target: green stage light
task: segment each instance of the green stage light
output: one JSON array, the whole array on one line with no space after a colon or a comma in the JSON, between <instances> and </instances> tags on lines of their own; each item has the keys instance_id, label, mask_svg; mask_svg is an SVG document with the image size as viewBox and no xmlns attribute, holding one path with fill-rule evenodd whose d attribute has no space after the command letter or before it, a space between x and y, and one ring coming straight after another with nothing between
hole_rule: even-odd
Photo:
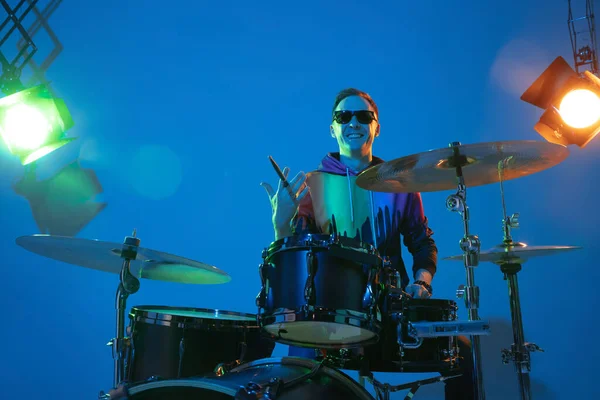
<instances>
[{"instance_id":1,"label":"green stage light","mask_svg":"<svg viewBox=\"0 0 600 400\"><path fill-rule=\"evenodd\" d=\"M13 94L0 99L0 133L10 152L19 157L23 165L33 162L70 142L75 138L65 138L65 132L73 126L73 120L63 100L53 97L46 86L42 84Z\"/></svg>"}]
</instances>

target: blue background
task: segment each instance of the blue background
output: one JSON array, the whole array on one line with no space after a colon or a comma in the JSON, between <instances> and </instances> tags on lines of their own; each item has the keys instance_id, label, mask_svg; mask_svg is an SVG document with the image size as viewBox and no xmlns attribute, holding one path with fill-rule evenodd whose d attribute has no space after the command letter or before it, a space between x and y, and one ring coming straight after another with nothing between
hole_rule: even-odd
<instances>
[{"instance_id":1,"label":"blue background","mask_svg":"<svg viewBox=\"0 0 600 400\"><path fill-rule=\"evenodd\" d=\"M142 246L213 264L234 277L229 284L197 286L145 281L127 305L157 304L175 307L201 307L255 313L254 299L260 287L257 269L262 250L273 240L269 202L260 181L277 182L266 156L271 155L294 173L314 169L326 152L338 150L329 134L330 112L336 92L351 86L370 92L380 109L381 134L374 145L374 154L387 160L445 146L452 141L467 143L513 140L543 140L532 128L542 112L518 98L557 55L573 63L567 23L567 1L440 2L356 1L177 2L104 0L63 2L48 22L65 48L45 74L71 110L76 125L68 134L79 139L39 162L38 179L48 178L74 159L96 172L104 190L95 200L109 205L76 236L120 243L136 227ZM15 244L15 237L39 232L26 199L14 193L10 185L23 176L24 169L2 144L0 151L0 240L3 260L0 299L4 307L0 384L4 394L33 398L92 398L112 385L112 356L105 344L114 335L114 294L119 276L69 265L30 253ZM546 352L532 354L532 379L535 397L546 399L600 395L593 374L600 354L596 342L598 291L597 251L600 139L583 149L572 147L569 158L554 168L505 184L508 213L520 212L522 224L513 237L530 245L580 245L584 250L528 261L519 277L526 340L539 344ZM517 398L517 383L512 365L502 365L499 351L512 343L507 286L497 265L482 263L475 273L481 292L480 316L491 320L493 335L482 338L484 376L488 399ZM483 250L502 242L500 192L497 184L469 189L472 231L481 238ZM442 258L460 253L458 242L463 233L460 217L445 210L446 192L423 194L424 205ZM436 298L454 299L457 286L466 280L461 262L440 261L434 282ZM377 378L396 384L432 374L378 374ZM35 58L40 64L53 45L42 33L33 38L40 50ZM439 398L444 388L439 384L421 388L416 398ZM287 346L277 345L274 356L287 354ZM581 16L584 0L574 2ZM15 51L10 42L1 51ZM462 302L460 316L467 319Z\"/></svg>"}]
</instances>

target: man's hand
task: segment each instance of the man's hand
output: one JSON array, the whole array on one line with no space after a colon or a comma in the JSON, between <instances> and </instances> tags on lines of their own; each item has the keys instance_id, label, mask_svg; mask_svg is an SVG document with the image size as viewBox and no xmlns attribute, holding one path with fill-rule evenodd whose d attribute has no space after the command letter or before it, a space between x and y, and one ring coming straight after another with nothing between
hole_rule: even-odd
<instances>
[{"instance_id":1,"label":"man's hand","mask_svg":"<svg viewBox=\"0 0 600 400\"><path fill-rule=\"evenodd\" d=\"M413 298L417 299L430 298L431 294L424 286L417 284L411 284L406 286L405 292L409 294ZM423 281L430 285L433 278L432 274L427 270L423 269L419 269L415 275L415 281Z\"/></svg>"},{"instance_id":2,"label":"man's hand","mask_svg":"<svg viewBox=\"0 0 600 400\"><path fill-rule=\"evenodd\" d=\"M275 238L276 240L282 237L291 235L290 223L298 209L299 202L305 197L309 190L309 186L305 185L306 177L305 173L301 171L290 181L288 186L284 188L284 183L280 178L277 191L273 190L270 184L261 181L260 185L264 187L269 197L272 209L272 220L275 232ZM289 168L285 167L282 172L286 180L289 173Z\"/></svg>"},{"instance_id":3,"label":"man's hand","mask_svg":"<svg viewBox=\"0 0 600 400\"><path fill-rule=\"evenodd\" d=\"M410 284L406 286L405 292L415 299L426 299L431 297L431 295L424 286L416 284Z\"/></svg>"}]
</instances>

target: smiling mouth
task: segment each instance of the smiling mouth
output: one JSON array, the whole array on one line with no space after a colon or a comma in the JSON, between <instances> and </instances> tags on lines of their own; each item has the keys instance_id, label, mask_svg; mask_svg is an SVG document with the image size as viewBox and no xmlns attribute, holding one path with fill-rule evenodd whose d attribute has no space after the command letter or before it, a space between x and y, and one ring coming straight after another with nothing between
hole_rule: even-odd
<instances>
[{"instance_id":1,"label":"smiling mouth","mask_svg":"<svg viewBox=\"0 0 600 400\"><path fill-rule=\"evenodd\" d=\"M349 139L358 139L363 137L365 135L361 134L350 134L345 136Z\"/></svg>"}]
</instances>

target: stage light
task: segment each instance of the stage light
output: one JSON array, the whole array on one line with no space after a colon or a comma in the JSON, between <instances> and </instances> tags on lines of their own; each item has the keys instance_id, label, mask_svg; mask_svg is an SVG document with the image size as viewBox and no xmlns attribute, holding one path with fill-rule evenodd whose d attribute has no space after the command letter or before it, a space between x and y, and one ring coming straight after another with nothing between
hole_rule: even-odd
<instances>
[{"instance_id":1,"label":"stage light","mask_svg":"<svg viewBox=\"0 0 600 400\"><path fill-rule=\"evenodd\" d=\"M26 165L44 156L75 139L65 137L65 132L73 126L73 120L63 100L52 96L46 85L42 84L31 88L23 90L0 99L0 133L10 152L20 158L22 164Z\"/></svg>"},{"instance_id":2,"label":"stage light","mask_svg":"<svg viewBox=\"0 0 600 400\"><path fill-rule=\"evenodd\" d=\"M588 71L581 75L577 74L562 57L558 57L522 95L520 99L545 110L539 121L534 128L540 135L550 142L566 145L574 144L582 148L586 146L600 131L600 87L598 78Z\"/></svg>"},{"instance_id":3,"label":"stage light","mask_svg":"<svg viewBox=\"0 0 600 400\"><path fill-rule=\"evenodd\" d=\"M558 111L565 123L571 127L580 129L588 127L597 123L600 118L600 98L594 93L586 89L576 89L566 94L561 101Z\"/></svg>"}]
</instances>

